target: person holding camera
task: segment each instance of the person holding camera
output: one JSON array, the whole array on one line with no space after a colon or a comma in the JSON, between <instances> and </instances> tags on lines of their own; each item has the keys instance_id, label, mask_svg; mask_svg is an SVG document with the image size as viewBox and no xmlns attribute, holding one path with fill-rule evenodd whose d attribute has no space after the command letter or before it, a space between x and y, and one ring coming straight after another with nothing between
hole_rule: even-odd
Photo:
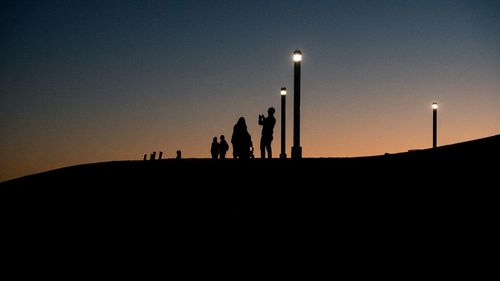
<instances>
[{"instance_id":1,"label":"person holding camera","mask_svg":"<svg viewBox=\"0 0 500 281\"><path fill-rule=\"evenodd\" d=\"M268 109L268 118L263 115L259 115L259 119L258 124L263 126L262 129L262 134L260 143L261 157L264 160L266 149L268 154L268 158L272 158L272 152L271 143L273 139L273 131L276 121L274 116L275 110L273 106Z\"/></svg>"}]
</instances>

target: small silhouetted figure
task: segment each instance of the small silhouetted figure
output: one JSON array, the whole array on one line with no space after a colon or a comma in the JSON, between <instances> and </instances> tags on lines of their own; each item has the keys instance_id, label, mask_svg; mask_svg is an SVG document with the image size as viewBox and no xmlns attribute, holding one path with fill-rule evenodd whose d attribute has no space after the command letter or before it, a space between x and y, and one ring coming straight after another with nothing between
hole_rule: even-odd
<instances>
[{"instance_id":1,"label":"small silhouetted figure","mask_svg":"<svg viewBox=\"0 0 500 281\"><path fill-rule=\"evenodd\" d=\"M268 110L268 117L264 117L264 115L259 115L259 119L258 124L263 126L262 129L262 134L260 142L261 158L265 158L265 151L267 150L268 154L268 158L272 158L272 152L271 143L273 139L273 129L275 125L276 121L276 120L274 116L275 110L272 106Z\"/></svg>"},{"instance_id":2,"label":"small silhouetted figure","mask_svg":"<svg viewBox=\"0 0 500 281\"><path fill-rule=\"evenodd\" d=\"M241 159L249 159L250 155L250 149L252 145L251 137L247 130L246 122L244 118L240 117L238 121L233 128L233 132L231 140L233 147L233 157Z\"/></svg>"},{"instance_id":3,"label":"small silhouetted figure","mask_svg":"<svg viewBox=\"0 0 500 281\"><path fill-rule=\"evenodd\" d=\"M163 152L161 151L160 150L158 160L161 160L163 155Z\"/></svg>"},{"instance_id":4,"label":"small silhouetted figure","mask_svg":"<svg viewBox=\"0 0 500 281\"><path fill-rule=\"evenodd\" d=\"M212 157L212 159L217 159L219 154L219 143L217 141L217 137L214 137L211 146L211 150L210 150Z\"/></svg>"},{"instance_id":5,"label":"small silhouetted figure","mask_svg":"<svg viewBox=\"0 0 500 281\"><path fill-rule=\"evenodd\" d=\"M151 153L151 158L149 159L154 160L155 160L156 156L156 152L152 152L154 153Z\"/></svg>"},{"instance_id":6,"label":"small silhouetted figure","mask_svg":"<svg viewBox=\"0 0 500 281\"><path fill-rule=\"evenodd\" d=\"M176 153L176 159L181 159L181 150L177 150Z\"/></svg>"},{"instance_id":7,"label":"small silhouetted figure","mask_svg":"<svg viewBox=\"0 0 500 281\"><path fill-rule=\"evenodd\" d=\"M220 159L225 159L226 152L228 151L229 147L228 143L226 142L224 134L220 136L220 140L219 149Z\"/></svg>"},{"instance_id":8,"label":"small silhouetted figure","mask_svg":"<svg viewBox=\"0 0 500 281\"><path fill-rule=\"evenodd\" d=\"M147 154L148 153L144 154L144 159L142 160L146 161L147 159Z\"/></svg>"}]
</instances>

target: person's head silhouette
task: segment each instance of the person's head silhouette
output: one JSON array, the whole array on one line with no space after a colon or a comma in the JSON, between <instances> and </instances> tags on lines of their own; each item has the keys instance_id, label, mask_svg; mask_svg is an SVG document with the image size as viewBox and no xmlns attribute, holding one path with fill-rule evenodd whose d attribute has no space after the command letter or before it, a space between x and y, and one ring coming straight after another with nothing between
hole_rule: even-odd
<instances>
[{"instance_id":1,"label":"person's head silhouette","mask_svg":"<svg viewBox=\"0 0 500 281\"><path fill-rule=\"evenodd\" d=\"M269 116L273 116L275 112L275 108L274 107L270 107L268 110L268 114Z\"/></svg>"},{"instance_id":2,"label":"person's head silhouette","mask_svg":"<svg viewBox=\"0 0 500 281\"><path fill-rule=\"evenodd\" d=\"M236 125L238 127L246 129L247 128L245 119L244 117L240 117Z\"/></svg>"},{"instance_id":3,"label":"person's head silhouette","mask_svg":"<svg viewBox=\"0 0 500 281\"><path fill-rule=\"evenodd\" d=\"M221 135L220 138L221 142L223 140L225 140L225 136L223 135Z\"/></svg>"},{"instance_id":4,"label":"person's head silhouette","mask_svg":"<svg viewBox=\"0 0 500 281\"><path fill-rule=\"evenodd\" d=\"M213 140L213 142L217 142L217 137L214 137Z\"/></svg>"}]
</instances>

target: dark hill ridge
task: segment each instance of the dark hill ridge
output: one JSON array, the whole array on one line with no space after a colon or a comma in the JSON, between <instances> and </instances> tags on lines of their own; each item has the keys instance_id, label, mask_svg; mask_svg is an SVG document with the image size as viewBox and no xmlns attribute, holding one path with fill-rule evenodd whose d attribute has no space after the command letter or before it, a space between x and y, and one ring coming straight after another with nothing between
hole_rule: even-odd
<instances>
[{"instance_id":1,"label":"dark hill ridge","mask_svg":"<svg viewBox=\"0 0 500 281\"><path fill-rule=\"evenodd\" d=\"M426 169L425 164L429 167L446 163L448 165L454 166L458 164L468 166L472 169L482 165L491 160L493 165L500 155L500 134L491 137L438 147L437 149L425 149L408 152L375 156L344 158L305 158L299 161L288 159L284 161L279 159L265 160L257 159L246 161L237 161L230 159L223 161L214 161L210 159L168 159L157 161L117 161L87 164L72 166L32 175L0 183L1 188L20 188L33 191L41 186L48 187L63 185L99 184L101 182L110 183L130 183L130 180L135 181L139 184L153 184L156 180L158 185L163 181L160 177L174 173L178 178L168 177L163 180L170 182L183 181L191 171L201 175L205 174L209 175L212 170L220 170L225 177L229 171L236 172L243 168L247 169L246 175L241 175L248 179L262 175L261 170L270 171L262 173L267 177L272 175L272 171L288 170L293 171L298 170L307 173L325 169L359 167L376 170L378 165L394 166L419 164L410 168ZM217 181L220 176L214 175L213 180L206 179L207 184ZM373 164L375 167L367 167ZM441 166L440 170L446 168ZM192 176L187 178L192 180ZM224 185L224 181L219 183Z\"/></svg>"},{"instance_id":2,"label":"dark hill ridge","mask_svg":"<svg viewBox=\"0 0 500 281\"><path fill-rule=\"evenodd\" d=\"M49 218L59 221L126 222L188 221L199 220L248 221L273 223L300 219L333 220L345 223L389 224L409 222L416 225L423 223L437 227L475 216L480 220L490 213L490 195L497 187L498 160L500 156L500 134L487 138L418 151L377 156L353 158L310 158L299 160L264 160L256 159L244 161L229 160L193 159L150 161L120 161L80 165L54 170L9 181L0 184L1 200L4 208L9 207L7 213L33 218Z\"/></svg>"}]
</instances>

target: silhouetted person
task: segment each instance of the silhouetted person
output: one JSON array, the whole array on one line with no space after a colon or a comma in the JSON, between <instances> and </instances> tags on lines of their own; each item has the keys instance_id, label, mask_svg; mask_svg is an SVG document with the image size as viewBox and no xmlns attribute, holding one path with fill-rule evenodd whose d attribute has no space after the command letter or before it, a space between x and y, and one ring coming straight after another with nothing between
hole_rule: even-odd
<instances>
[{"instance_id":1,"label":"silhouetted person","mask_svg":"<svg viewBox=\"0 0 500 281\"><path fill-rule=\"evenodd\" d=\"M247 130L246 122L244 118L240 117L238 121L233 128L233 132L231 140L233 147L233 157L241 159L249 159L250 155L250 149L252 145L251 137Z\"/></svg>"},{"instance_id":2,"label":"silhouetted person","mask_svg":"<svg viewBox=\"0 0 500 281\"><path fill-rule=\"evenodd\" d=\"M265 151L267 150L268 154L268 158L272 158L272 152L271 143L273 139L273 131L276 121L275 117L274 116L275 110L272 106L268 110L268 117L264 117L264 115L259 115L259 119L258 124L263 126L262 130L262 134L260 142L261 158L265 158Z\"/></svg>"},{"instance_id":3,"label":"silhouetted person","mask_svg":"<svg viewBox=\"0 0 500 281\"><path fill-rule=\"evenodd\" d=\"M144 159L142 160L146 161L147 159L147 154L148 153L144 154Z\"/></svg>"},{"instance_id":4,"label":"silhouetted person","mask_svg":"<svg viewBox=\"0 0 500 281\"><path fill-rule=\"evenodd\" d=\"M225 156L229 148L229 146L225 139L225 136L223 135L220 136L220 140L219 149L220 159L225 159Z\"/></svg>"},{"instance_id":5,"label":"silhouetted person","mask_svg":"<svg viewBox=\"0 0 500 281\"><path fill-rule=\"evenodd\" d=\"M211 146L211 150L210 150L212 157L212 159L216 159L218 158L219 150L219 143L217 141L217 137L214 137Z\"/></svg>"},{"instance_id":6,"label":"silhouetted person","mask_svg":"<svg viewBox=\"0 0 500 281\"><path fill-rule=\"evenodd\" d=\"M154 160L155 160L156 156L156 152L152 152L154 153L151 153L151 158L149 159Z\"/></svg>"},{"instance_id":7,"label":"silhouetted person","mask_svg":"<svg viewBox=\"0 0 500 281\"><path fill-rule=\"evenodd\" d=\"M176 159L181 159L181 150L177 150L176 153Z\"/></svg>"},{"instance_id":8,"label":"silhouetted person","mask_svg":"<svg viewBox=\"0 0 500 281\"><path fill-rule=\"evenodd\" d=\"M161 151L160 150L158 160L162 160L163 152Z\"/></svg>"}]
</instances>

